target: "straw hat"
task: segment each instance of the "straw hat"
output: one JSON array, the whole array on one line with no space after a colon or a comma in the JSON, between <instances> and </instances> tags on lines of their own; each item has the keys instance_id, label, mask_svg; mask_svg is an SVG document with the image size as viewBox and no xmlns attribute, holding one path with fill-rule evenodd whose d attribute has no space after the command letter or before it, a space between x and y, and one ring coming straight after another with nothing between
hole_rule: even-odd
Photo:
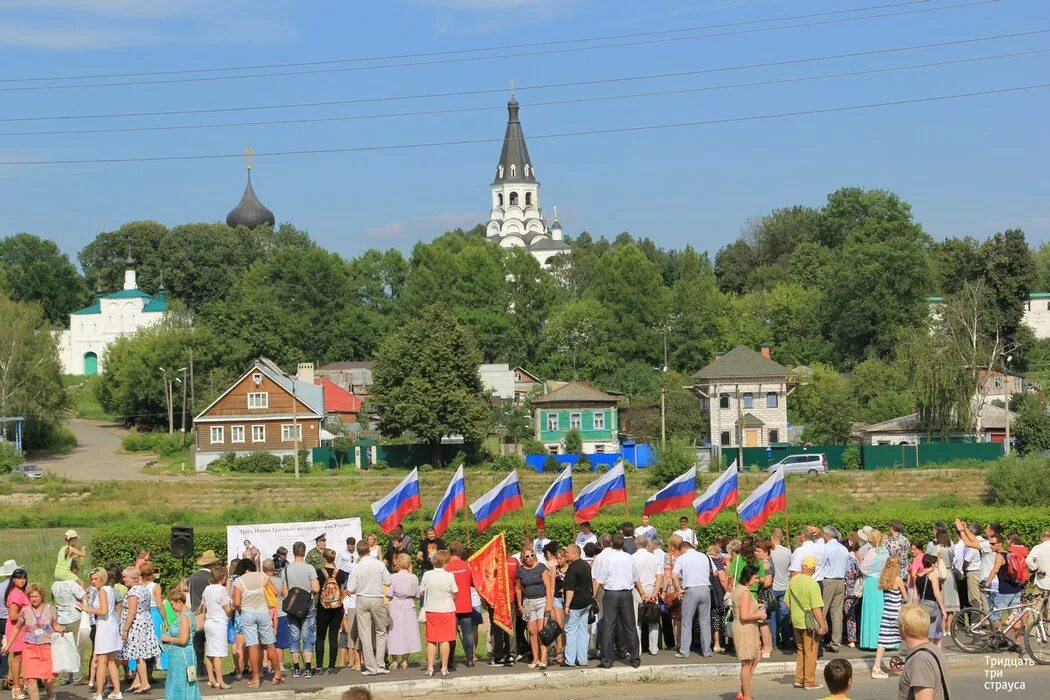
<instances>
[{"instance_id":1,"label":"straw hat","mask_svg":"<svg viewBox=\"0 0 1050 700\"><path fill-rule=\"evenodd\" d=\"M213 550L209 549L204 551L201 556L197 560L197 565L202 566L210 566L220 562L220 561Z\"/></svg>"}]
</instances>

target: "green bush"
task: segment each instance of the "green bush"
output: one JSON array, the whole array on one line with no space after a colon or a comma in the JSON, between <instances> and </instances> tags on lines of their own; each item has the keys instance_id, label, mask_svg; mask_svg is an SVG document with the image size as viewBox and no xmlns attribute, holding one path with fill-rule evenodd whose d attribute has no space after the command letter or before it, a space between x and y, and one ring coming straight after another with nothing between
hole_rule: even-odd
<instances>
[{"instance_id":1,"label":"green bush","mask_svg":"<svg viewBox=\"0 0 1050 700\"><path fill-rule=\"evenodd\" d=\"M16 467L23 463L24 459L23 455L20 451L16 449L13 443L8 441L0 441L0 474L8 474Z\"/></svg>"},{"instance_id":2,"label":"green bush","mask_svg":"<svg viewBox=\"0 0 1050 700\"><path fill-rule=\"evenodd\" d=\"M544 461L543 466L543 471L557 473L561 471L563 467L560 461L553 455L549 454Z\"/></svg>"},{"instance_id":3,"label":"green bush","mask_svg":"<svg viewBox=\"0 0 1050 700\"><path fill-rule=\"evenodd\" d=\"M842 456L843 468L850 470L855 470L861 468L862 458L862 453L860 445L853 443L846 447Z\"/></svg>"},{"instance_id":4,"label":"green bush","mask_svg":"<svg viewBox=\"0 0 1050 700\"><path fill-rule=\"evenodd\" d=\"M507 474L516 469L521 470L525 469L526 465L524 460L521 456L514 454L508 455L499 455L484 464L488 471L501 474Z\"/></svg>"},{"instance_id":5,"label":"green bush","mask_svg":"<svg viewBox=\"0 0 1050 700\"><path fill-rule=\"evenodd\" d=\"M1029 456L1020 459L1014 458L1006 458L998 461L987 473L987 482L990 490L989 495L991 502L1000 505L1027 506L1045 506L1050 503L1050 460L1036 456Z\"/></svg>"},{"instance_id":6,"label":"green bush","mask_svg":"<svg viewBox=\"0 0 1050 700\"><path fill-rule=\"evenodd\" d=\"M520 442L520 446L523 453L527 455L544 454L547 452L546 446L540 441L530 437L524 439Z\"/></svg>"},{"instance_id":7,"label":"green bush","mask_svg":"<svg viewBox=\"0 0 1050 700\"><path fill-rule=\"evenodd\" d=\"M256 452L242 457L235 457L230 466L230 471L237 473L274 473L282 471L283 467L282 458L272 454L264 452Z\"/></svg>"},{"instance_id":8,"label":"green bush","mask_svg":"<svg viewBox=\"0 0 1050 700\"><path fill-rule=\"evenodd\" d=\"M122 449L128 452L154 452L164 456L172 456L187 448L192 440L191 434L175 433L170 433L159 431L140 432L133 428L122 438Z\"/></svg>"},{"instance_id":9,"label":"green bush","mask_svg":"<svg viewBox=\"0 0 1050 700\"><path fill-rule=\"evenodd\" d=\"M27 443L29 449L54 454L65 454L73 450L78 444L76 437L71 430L58 423L47 422L42 424L38 423L33 433L33 443Z\"/></svg>"},{"instance_id":10,"label":"green bush","mask_svg":"<svg viewBox=\"0 0 1050 700\"><path fill-rule=\"evenodd\" d=\"M647 470L646 479L648 485L654 487L662 487L691 468L696 460L695 448L686 440L679 438L668 440L665 447L657 450L657 458L655 464Z\"/></svg>"},{"instance_id":11,"label":"green bush","mask_svg":"<svg viewBox=\"0 0 1050 700\"><path fill-rule=\"evenodd\" d=\"M582 435L578 429L573 428L566 433L563 439L563 449L566 454L579 454L583 452L583 448Z\"/></svg>"},{"instance_id":12,"label":"green bush","mask_svg":"<svg viewBox=\"0 0 1050 700\"><path fill-rule=\"evenodd\" d=\"M589 458L585 453L580 455L580 457L574 465L573 468L573 472L578 473L589 473L592 469L592 463Z\"/></svg>"},{"instance_id":13,"label":"green bush","mask_svg":"<svg viewBox=\"0 0 1050 700\"><path fill-rule=\"evenodd\" d=\"M122 568L133 565L141 549L149 549L152 561L160 568L161 583L164 590L169 590L185 576L196 570L195 559L206 549L213 549L221 561L226 561L226 532L224 527L194 527L194 556L184 562L171 556L170 552L171 536L171 526L145 523L122 523L104 527L96 531L90 540L88 552L92 566L107 566L113 563Z\"/></svg>"}]
</instances>

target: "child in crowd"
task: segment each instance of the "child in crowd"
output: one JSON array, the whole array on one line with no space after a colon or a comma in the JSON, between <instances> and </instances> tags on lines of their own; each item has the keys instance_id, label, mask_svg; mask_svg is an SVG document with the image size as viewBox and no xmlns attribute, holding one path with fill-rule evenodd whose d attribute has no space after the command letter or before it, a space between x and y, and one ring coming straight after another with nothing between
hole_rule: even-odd
<instances>
[{"instance_id":1,"label":"child in crowd","mask_svg":"<svg viewBox=\"0 0 1050 700\"><path fill-rule=\"evenodd\" d=\"M853 668L848 660L840 658L829 661L823 671L825 683L830 694L821 700L849 700L847 694L852 686Z\"/></svg>"}]
</instances>

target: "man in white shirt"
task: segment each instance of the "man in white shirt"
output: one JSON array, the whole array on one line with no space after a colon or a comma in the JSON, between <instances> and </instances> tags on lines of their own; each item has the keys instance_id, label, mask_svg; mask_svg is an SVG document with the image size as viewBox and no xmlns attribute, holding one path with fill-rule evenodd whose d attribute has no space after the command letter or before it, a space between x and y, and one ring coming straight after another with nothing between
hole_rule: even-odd
<instances>
[{"instance_id":1,"label":"man in white shirt","mask_svg":"<svg viewBox=\"0 0 1050 700\"><path fill-rule=\"evenodd\" d=\"M615 533L611 538L611 547L602 550L592 569L593 584L596 593L599 587L604 591L602 606L604 622L601 643L601 667L611 669L614 659L614 636L625 641L631 666L637 669L640 665L639 643L636 627L636 615L632 590L642 594L637 566L632 556L623 551L623 534Z\"/></svg>"},{"instance_id":2,"label":"man in white shirt","mask_svg":"<svg viewBox=\"0 0 1050 700\"><path fill-rule=\"evenodd\" d=\"M972 567L966 569L967 594L971 605L979 608L982 612L986 613L990 610L988 597L982 589L982 582L986 581L990 575L996 560L996 555L987 539L981 536L981 529L977 524L967 525L963 520L956 520L957 532L967 549L979 552L980 556L980 566L975 572ZM990 524L987 531L997 535L997 526ZM990 588L994 591L998 591L998 581L994 580Z\"/></svg>"},{"instance_id":3,"label":"man in white shirt","mask_svg":"<svg viewBox=\"0 0 1050 700\"><path fill-rule=\"evenodd\" d=\"M642 603L656 603L663 577L663 561L662 556L658 561L653 551L653 543L643 535L637 535L635 539L636 551L631 555L635 562L639 577L640 589L633 590L634 602L634 609L638 610ZM660 630L659 623L646 624L639 615L636 624L642 651L646 651L655 656L658 652L659 634ZM644 628L648 629L648 641L642 634Z\"/></svg>"},{"instance_id":4,"label":"man in white shirt","mask_svg":"<svg viewBox=\"0 0 1050 700\"><path fill-rule=\"evenodd\" d=\"M641 524L635 531L635 535L643 535L651 541L658 533L656 528L650 524L650 515L643 515L641 518Z\"/></svg>"},{"instance_id":5,"label":"man in white shirt","mask_svg":"<svg viewBox=\"0 0 1050 700\"><path fill-rule=\"evenodd\" d=\"M533 541L533 550L537 555L539 561L543 562L543 549L551 540L546 537L545 526L541 525L537 525L537 536Z\"/></svg>"},{"instance_id":6,"label":"man in white shirt","mask_svg":"<svg viewBox=\"0 0 1050 700\"><path fill-rule=\"evenodd\" d=\"M389 673L384 661L386 650L387 631L390 621L389 613L384 597L384 587L390 585L391 575L383 562L376 558L368 556L370 548L367 542L358 542L359 560L347 581L346 588L349 593L356 594L356 617L359 631L364 670L363 675L370 676ZM375 637L375 646L373 647L373 630Z\"/></svg>"},{"instance_id":7,"label":"man in white shirt","mask_svg":"<svg viewBox=\"0 0 1050 700\"><path fill-rule=\"evenodd\" d=\"M346 539L346 544L345 549L337 551L335 562L337 569L348 574L352 573L354 565L358 562L358 556L356 550L356 540L353 536Z\"/></svg>"},{"instance_id":8,"label":"man in white shirt","mask_svg":"<svg viewBox=\"0 0 1050 700\"><path fill-rule=\"evenodd\" d=\"M672 572L677 590L683 594L682 607L680 646L675 658L687 658L690 654L693 620L698 614L701 633L701 652L704 657L712 657L711 602L711 589L710 578L714 567L709 557L695 550L692 544L683 541L679 548L680 554L675 562Z\"/></svg>"},{"instance_id":9,"label":"man in white shirt","mask_svg":"<svg viewBox=\"0 0 1050 700\"><path fill-rule=\"evenodd\" d=\"M1025 560L1028 568L1035 572L1034 577L1034 582L1039 593L1044 596L1050 595L1050 530L1042 532L1042 541L1031 550Z\"/></svg>"},{"instance_id":10,"label":"man in white shirt","mask_svg":"<svg viewBox=\"0 0 1050 700\"><path fill-rule=\"evenodd\" d=\"M691 544L695 548L697 545L697 538L694 530L688 527L689 521L687 517L681 517L679 521L679 529L674 532L673 534L680 536L684 542Z\"/></svg>"},{"instance_id":11,"label":"man in white shirt","mask_svg":"<svg viewBox=\"0 0 1050 700\"><path fill-rule=\"evenodd\" d=\"M790 568L792 557L791 549L783 545L784 532L779 528L774 528L771 534L771 541L773 548L770 553L770 559L774 570L772 588L777 604L775 612L769 619L771 633L773 637L772 642L782 650L794 652L796 648L793 627L790 621L790 612L783 603L790 579Z\"/></svg>"},{"instance_id":12,"label":"man in white shirt","mask_svg":"<svg viewBox=\"0 0 1050 700\"><path fill-rule=\"evenodd\" d=\"M804 541L793 553L790 568L790 574L800 573L802 559L807 556L813 556L817 563L815 572L812 578L819 583L824 579L825 543L821 536L821 531L816 526L808 525L805 530Z\"/></svg>"},{"instance_id":13,"label":"man in white shirt","mask_svg":"<svg viewBox=\"0 0 1050 700\"><path fill-rule=\"evenodd\" d=\"M580 532L576 535L575 542L582 550L589 543L597 544L598 540L597 536L591 531L591 525L589 521L585 521L580 524Z\"/></svg>"},{"instance_id":14,"label":"man in white shirt","mask_svg":"<svg viewBox=\"0 0 1050 700\"><path fill-rule=\"evenodd\" d=\"M59 580L54 582L51 587L51 592L55 608L58 623L65 627L65 632L70 634L75 641L81 618L81 612L77 609L76 604L85 600L86 592L77 579L71 580ZM70 672L61 685L66 685L75 682L75 673ZM71 573L77 574L79 569L77 560L72 560L71 565Z\"/></svg>"},{"instance_id":15,"label":"man in white shirt","mask_svg":"<svg viewBox=\"0 0 1050 700\"><path fill-rule=\"evenodd\" d=\"M833 652L838 652L842 637L843 608L845 592L844 581L849 561L849 551L839 542L840 532L834 527L829 525L823 528L822 537L825 547L825 556L823 565L821 590L824 603L824 615L830 636L827 648Z\"/></svg>"}]
</instances>

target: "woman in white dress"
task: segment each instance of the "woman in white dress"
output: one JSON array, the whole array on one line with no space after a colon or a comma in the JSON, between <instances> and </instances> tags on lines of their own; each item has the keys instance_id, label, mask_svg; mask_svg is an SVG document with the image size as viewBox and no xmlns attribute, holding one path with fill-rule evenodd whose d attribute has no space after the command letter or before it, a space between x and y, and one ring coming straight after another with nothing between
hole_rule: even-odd
<instances>
[{"instance_id":1,"label":"woman in white dress","mask_svg":"<svg viewBox=\"0 0 1050 700\"><path fill-rule=\"evenodd\" d=\"M93 666L95 673L93 678L94 690L93 700L101 700L107 676L114 690L111 696L116 700L122 697L120 690L120 680L115 656L122 646L119 615L116 611L117 595L109 581L109 575L106 569L96 568L89 574L89 582L94 594L88 596L92 603L78 603L77 608L95 617L94 659Z\"/></svg>"},{"instance_id":2,"label":"woman in white dress","mask_svg":"<svg viewBox=\"0 0 1050 700\"><path fill-rule=\"evenodd\" d=\"M228 654L228 625L232 610L232 602L226 586L227 578L227 569L223 566L213 567L210 583L203 592L201 604L204 608L205 618L204 626L205 640L205 666L207 670L209 688L227 689L231 687L223 681L222 669L223 661Z\"/></svg>"}]
</instances>

